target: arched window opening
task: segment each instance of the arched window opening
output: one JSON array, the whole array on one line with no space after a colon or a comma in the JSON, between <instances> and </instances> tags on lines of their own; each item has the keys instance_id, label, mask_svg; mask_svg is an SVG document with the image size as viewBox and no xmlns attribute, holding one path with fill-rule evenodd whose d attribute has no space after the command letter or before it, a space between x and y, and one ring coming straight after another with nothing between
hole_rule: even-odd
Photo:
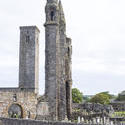
<instances>
[{"instance_id":1,"label":"arched window opening","mask_svg":"<svg viewBox=\"0 0 125 125\"><path fill-rule=\"evenodd\" d=\"M54 11L51 11L50 17L51 15L51 21L54 21Z\"/></svg>"},{"instance_id":2,"label":"arched window opening","mask_svg":"<svg viewBox=\"0 0 125 125\"><path fill-rule=\"evenodd\" d=\"M9 118L23 118L23 114L22 107L20 105L16 104L13 104L9 107L8 112Z\"/></svg>"}]
</instances>

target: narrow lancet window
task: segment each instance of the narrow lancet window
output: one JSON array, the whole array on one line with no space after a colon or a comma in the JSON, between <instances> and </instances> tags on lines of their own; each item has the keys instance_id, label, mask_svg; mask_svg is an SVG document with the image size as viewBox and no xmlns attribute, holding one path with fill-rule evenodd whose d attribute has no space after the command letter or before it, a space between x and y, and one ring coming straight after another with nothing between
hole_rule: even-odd
<instances>
[{"instance_id":1,"label":"narrow lancet window","mask_svg":"<svg viewBox=\"0 0 125 125\"><path fill-rule=\"evenodd\" d=\"M30 39L30 37L28 36L26 36L26 43L29 43Z\"/></svg>"},{"instance_id":2,"label":"narrow lancet window","mask_svg":"<svg viewBox=\"0 0 125 125\"><path fill-rule=\"evenodd\" d=\"M68 55L70 58L70 48L68 46Z\"/></svg>"},{"instance_id":3,"label":"narrow lancet window","mask_svg":"<svg viewBox=\"0 0 125 125\"><path fill-rule=\"evenodd\" d=\"M50 17L51 15L51 21L54 21L54 11L51 11Z\"/></svg>"}]
</instances>

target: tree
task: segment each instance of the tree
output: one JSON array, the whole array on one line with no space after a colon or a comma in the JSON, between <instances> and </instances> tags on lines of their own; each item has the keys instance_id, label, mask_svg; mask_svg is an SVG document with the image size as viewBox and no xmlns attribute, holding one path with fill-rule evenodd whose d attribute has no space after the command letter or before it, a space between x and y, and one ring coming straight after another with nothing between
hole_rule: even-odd
<instances>
[{"instance_id":1,"label":"tree","mask_svg":"<svg viewBox=\"0 0 125 125\"><path fill-rule=\"evenodd\" d=\"M125 91L122 91L122 92L118 94L118 96L116 100L119 101L125 101Z\"/></svg>"},{"instance_id":2,"label":"tree","mask_svg":"<svg viewBox=\"0 0 125 125\"><path fill-rule=\"evenodd\" d=\"M83 95L81 91L80 93L80 90L76 88L73 88L72 91L72 97L73 103L81 103L83 100Z\"/></svg>"},{"instance_id":3,"label":"tree","mask_svg":"<svg viewBox=\"0 0 125 125\"><path fill-rule=\"evenodd\" d=\"M110 98L108 99L112 99L116 98L115 95L109 94L109 91L104 91L106 92L102 92L99 94L104 94L108 96Z\"/></svg>"},{"instance_id":4,"label":"tree","mask_svg":"<svg viewBox=\"0 0 125 125\"><path fill-rule=\"evenodd\" d=\"M109 95L108 95L104 93L101 93L97 94L91 98L89 102L96 103L105 104L109 104L110 103L110 99Z\"/></svg>"}]
</instances>

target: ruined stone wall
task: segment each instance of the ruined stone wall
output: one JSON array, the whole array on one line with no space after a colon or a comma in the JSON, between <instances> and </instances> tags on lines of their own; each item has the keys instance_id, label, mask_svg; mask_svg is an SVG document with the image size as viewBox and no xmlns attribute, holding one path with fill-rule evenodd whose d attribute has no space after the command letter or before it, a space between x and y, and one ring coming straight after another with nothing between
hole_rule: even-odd
<instances>
[{"instance_id":1,"label":"ruined stone wall","mask_svg":"<svg viewBox=\"0 0 125 125\"><path fill-rule=\"evenodd\" d=\"M123 112L125 111L125 101L115 101L109 104L111 104L112 105L115 112L120 112L118 111Z\"/></svg>"},{"instance_id":2,"label":"ruined stone wall","mask_svg":"<svg viewBox=\"0 0 125 125\"><path fill-rule=\"evenodd\" d=\"M65 73L65 62L66 48L65 50L66 46L66 24L63 10L62 5L60 0L59 5L59 27L60 43L60 56L57 58L60 58L60 66L59 64L60 68L59 66L60 70L59 68L60 72L60 78L59 85L60 83L59 94L59 118L60 120L64 120L65 119L67 115L66 106L66 83L65 78L66 80Z\"/></svg>"},{"instance_id":3,"label":"ruined stone wall","mask_svg":"<svg viewBox=\"0 0 125 125\"><path fill-rule=\"evenodd\" d=\"M39 120L49 120L50 119L49 116L50 118L49 113L49 109L48 102L39 102L37 105L37 114L36 119Z\"/></svg>"},{"instance_id":4,"label":"ruined stone wall","mask_svg":"<svg viewBox=\"0 0 125 125\"><path fill-rule=\"evenodd\" d=\"M91 125L89 124L82 124L74 123L66 122L68 123L64 122L54 122L40 121L28 120L24 120L20 119L22 120L14 119L10 119L0 118L0 125ZM94 125L93 123L92 125ZM99 123L98 125L100 125ZM124 125L123 123L122 125Z\"/></svg>"},{"instance_id":5,"label":"ruined stone wall","mask_svg":"<svg viewBox=\"0 0 125 125\"><path fill-rule=\"evenodd\" d=\"M72 43L70 38L66 38L66 48L65 63L65 72L66 84L65 82L66 86L66 103L67 107L66 105L67 111L67 115L68 119L71 119L72 107Z\"/></svg>"},{"instance_id":6,"label":"ruined stone wall","mask_svg":"<svg viewBox=\"0 0 125 125\"><path fill-rule=\"evenodd\" d=\"M66 26L64 14L63 9L61 2L62 1L47 1L46 8L45 7L46 15L45 30L46 38L45 42L46 40L45 61L45 94L48 99L49 105L50 116L52 117L52 120L59 120L61 121L67 118L67 116L70 117L71 113L71 105L72 101L71 92L72 85L71 58L71 50L72 52L71 43L71 39L67 38L66 37Z\"/></svg>"},{"instance_id":7,"label":"ruined stone wall","mask_svg":"<svg viewBox=\"0 0 125 125\"><path fill-rule=\"evenodd\" d=\"M11 89L13 88L3 89L1 87L0 92L0 117L3 117L8 118L9 116L8 111L11 105L14 104L19 105L22 109L22 116L23 118L27 118L28 116L29 114L31 119L35 119L36 115L36 111L37 97L35 93L33 92L35 91L20 90L15 88Z\"/></svg>"}]
</instances>

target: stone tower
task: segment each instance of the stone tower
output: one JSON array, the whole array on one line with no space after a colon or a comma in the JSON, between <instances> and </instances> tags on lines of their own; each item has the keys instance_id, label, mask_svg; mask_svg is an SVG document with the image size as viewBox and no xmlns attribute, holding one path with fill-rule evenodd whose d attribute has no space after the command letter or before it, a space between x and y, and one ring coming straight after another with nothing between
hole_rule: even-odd
<instances>
[{"instance_id":1,"label":"stone tower","mask_svg":"<svg viewBox=\"0 0 125 125\"><path fill-rule=\"evenodd\" d=\"M45 94L49 102L49 107L50 115L52 120L58 120L58 113L59 104L58 106L59 94L58 92L59 88L59 54L59 9L57 0L47 0L46 8L45 9L46 15L45 32L46 36L45 41L46 41L45 54Z\"/></svg>"},{"instance_id":2,"label":"stone tower","mask_svg":"<svg viewBox=\"0 0 125 125\"><path fill-rule=\"evenodd\" d=\"M19 88L21 89L25 89L33 91L36 93L38 93L38 90L39 86L38 88L39 71L39 29L35 26L28 26L24 27L20 27L20 51L19 68Z\"/></svg>"},{"instance_id":3,"label":"stone tower","mask_svg":"<svg viewBox=\"0 0 125 125\"><path fill-rule=\"evenodd\" d=\"M47 0L47 2L45 10L46 14L45 33L46 38L45 39L46 43L45 56L45 95L48 100L49 104L49 109L51 120L63 120L68 117L70 120L71 110L72 97L71 94L72 83L71 68L71 39L68 39L66 36L66 26L63 8L60 0L58 3L58 0Z\"/></svg>"}]
</instances>

